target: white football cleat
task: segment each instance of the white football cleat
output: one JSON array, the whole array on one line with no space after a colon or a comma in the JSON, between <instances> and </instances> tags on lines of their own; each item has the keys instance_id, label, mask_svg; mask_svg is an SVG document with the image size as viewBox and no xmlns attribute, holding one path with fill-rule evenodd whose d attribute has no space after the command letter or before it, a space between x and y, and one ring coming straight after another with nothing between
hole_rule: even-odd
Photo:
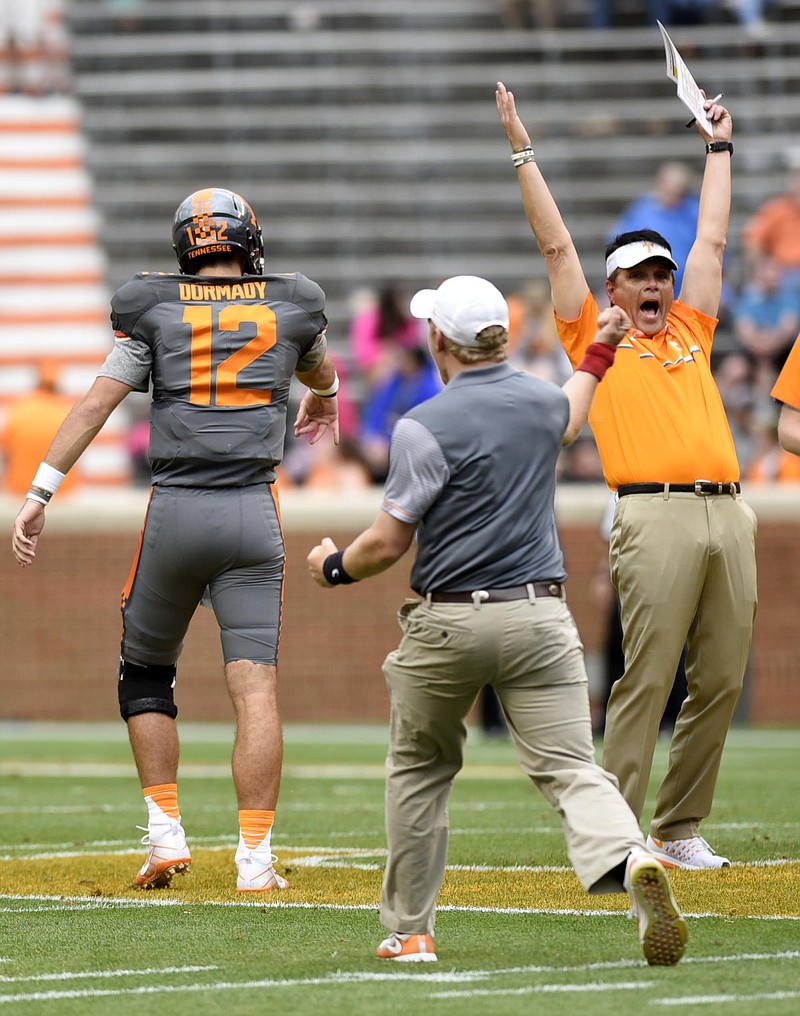
<instances>
[{"instance_id":1,"label":"white football cleat","mask_svg":"<svg viewBox=\"0 0 800 1016\"><path fill-rule=\"evenodd\" d=\"M142 844L149 847L147 856L142 867L135 877L135 886L145 890L168 888L175 874L185 874L191 866L191 856L187 844L184 830L179 819L170 819L166 822L152 823L141 840Z\"/></svg>"},{"instance_id":2,"label":"white football cleat","mask_svg":"<svg viewBox=\"0 0 800 1016\"><path fill-rule=\"evenodd\" d=\"M275 871L274 867L277 857L270 852L252 851L240 845L236 852L235 859L238 873L237 882L237 890L241 892L265 892L277 889L285 889L290 888L289 882Z\"/></svg>"}]
</instances>

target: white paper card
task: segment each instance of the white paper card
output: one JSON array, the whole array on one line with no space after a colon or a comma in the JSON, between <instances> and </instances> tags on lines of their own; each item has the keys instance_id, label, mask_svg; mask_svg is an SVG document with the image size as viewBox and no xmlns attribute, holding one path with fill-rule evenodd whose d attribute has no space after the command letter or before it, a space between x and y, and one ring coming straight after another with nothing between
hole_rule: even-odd
<instances>
[{"instance_id":1,"label":"white paper card","mask_svg":"<svg viewBox=\"0 0 800 1016\"><path fill-rule=\"evenodd\" d=\"M657 22L662 35L665 51L667 77L675 82L678 98L685 104L697 121L708 134L714 136L713 124L706 118L704 104L705 98L663 25Z\"/></svg>"}]
</instances>

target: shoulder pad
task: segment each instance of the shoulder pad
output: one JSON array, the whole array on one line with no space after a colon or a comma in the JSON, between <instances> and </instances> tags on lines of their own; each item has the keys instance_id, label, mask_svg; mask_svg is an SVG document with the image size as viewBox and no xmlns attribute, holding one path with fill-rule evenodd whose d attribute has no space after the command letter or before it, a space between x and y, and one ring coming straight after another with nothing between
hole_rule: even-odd
<instances>
[{"instance_id":1,"label":"shoulder pad","mask_svg":"<svg viewBox=\"0 0 800 1016\"><path fill-rule=\"evenodd\" d=\"M299 272L293 273L274 273L265 276L269 286L268 294L273 299L281 299L295 304L302 309L311 314L323 311L325 306L325 295L322 289L314 282Z\"/></svg>"}]
</instances>

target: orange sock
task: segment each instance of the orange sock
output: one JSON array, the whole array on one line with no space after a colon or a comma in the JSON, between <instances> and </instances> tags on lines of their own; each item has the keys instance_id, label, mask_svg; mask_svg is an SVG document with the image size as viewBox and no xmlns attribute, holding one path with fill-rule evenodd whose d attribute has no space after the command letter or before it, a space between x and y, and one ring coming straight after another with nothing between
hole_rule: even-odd
<instances>
[{"instance_id":1,"label":"orange sock","mask_svg":"<svg viewBox=\"0 0 800 1016\"><path fill-rule=\"evenodd\" d=\"M274 819L274 811L260 810L239 810L239 821L241 837L246 847L251 850L259 847L270 835Z\"/></svg>"},{"instance_id":2,"label":"orange sock","mask_svg":"<svg viewBox=\"0 0 800 1016\"><path fill-rule=\"evenodd\" d=\"M143 792L146 799L148 798L162 811L171 818L176 819L180 819L180 814L177 797L177 784L166 784L144 788Z\"/></svg>"}]
</instances>

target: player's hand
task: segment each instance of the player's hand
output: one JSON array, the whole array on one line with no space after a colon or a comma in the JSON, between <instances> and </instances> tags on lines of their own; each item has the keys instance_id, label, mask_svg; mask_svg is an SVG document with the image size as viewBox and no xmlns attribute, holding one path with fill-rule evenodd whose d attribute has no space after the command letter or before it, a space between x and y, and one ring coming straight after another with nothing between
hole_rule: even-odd
<instances>
[{"instance_id":1,"label":"player's hand","mask_svg":"<svg viewBox=\"0 0 800 1016\"><path fill-rule=\"evenodd\" d=\"M616 347L632 327L632 323L625 312L619 306L612 306L604 309L598 316L597 323L597 333L594 341Z\"/></svg>"},{"instance_id":2,"label":"player's hand","mask_svg":"<svg viewBox=\"0 0 800 1016\"><path fill-rule=\"evenodd\" d=\"M294 426L294 433L296 437L309 435L311 445L315 444L330 430L335 445L339 445L338 401L337 397L329 398L317 396L309 389L305 394L300 404Z\"/></svg>"},{"instance_id":3,"label":"player's hand","mask_svg":"<svg viewBox=\"0 0 800 1016\"><path fill-rule=\"evenodd\" d=\"M12 551L17 562L24 568L33 563L38 540L45 524L45 506L38 501L26 500L15 521L12 533Z\"/></svg>"},{"instance_id":4,"label":"player's hand","mask_svg":"<svg viewBox=\"0 0 800 1016\"><path fill-rule=\"evenodd\" d=\"M308 567L314 581L319 585L325 588L332 588L325 578L323 571L323 563L329 555L335 553L338 548L331 538L325 537L320 544L314 547L307 556Z\"/></svg>"},{"instance_id":5,"label":"player's hand","mask_svg":"<svg viewBox=\"0 0 800 1016\"><path fill-rule=\"evenodd\" d=\"M497 82L496 91L496 103L501 123L513 150L519 149L531 144L530 137L517 113L513 93L506 90L502 82Z\"/></svg>"},{"instance_id":6,"label":"player's hand","mask_svg":"<svg viewBox=\"0 0 800 1016\"><path fill-rule=\"evenodd\" d=\"M698 122L696 125L699 132L707 143L713 141L730 141L732 137L733 126L731 114L724 106L714 103L706 97L704 104L707 119L714 124L714 135L709 135Z\"/></svg>"}]
</instances>

